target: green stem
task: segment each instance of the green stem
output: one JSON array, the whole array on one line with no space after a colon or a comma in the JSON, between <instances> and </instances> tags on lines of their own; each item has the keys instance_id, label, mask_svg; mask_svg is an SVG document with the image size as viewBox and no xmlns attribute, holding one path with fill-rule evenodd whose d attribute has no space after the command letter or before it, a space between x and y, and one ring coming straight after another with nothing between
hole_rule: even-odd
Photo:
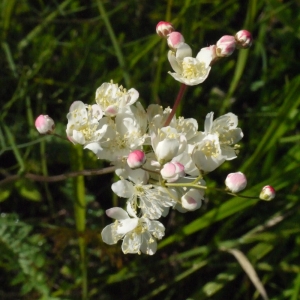
<instances>
[{"instance_id":1,"label":"green stem","mask_svg":"<svg viewBox=\"0 0 300 300\"><path fill-rule=\"evenodd\" d=\"M86 225L86 213L85 190L84 176L78 176L73 179L75 199L74 204L74 211L75 217L76 227L78 234L78 239L80 254L81 261L82 283L82 300L88 300L88 291L87 272L86 249L86 242L84 236ZM84 170L83 161L83 150L81 145L72 146L72 150L71 161L72 168L76 170Z\"/></svg>"},{"instance_id":2,"label":"green stem","mask_svg":"<svg viewBox=\"0 0 300 300\"><path fill-rule=\"evenodd\" d=\"M213 187L209 187L197 184L197 183L195 182L199 180L199 176L197 179L190 183L165 183L164 185L168 187L188 187L197 189L214 190L231 195L237 197L251 199L259 199L258 197L248 196L238 194L230 192L226 190L219 188Z\"/></svg>"}]
</instances>

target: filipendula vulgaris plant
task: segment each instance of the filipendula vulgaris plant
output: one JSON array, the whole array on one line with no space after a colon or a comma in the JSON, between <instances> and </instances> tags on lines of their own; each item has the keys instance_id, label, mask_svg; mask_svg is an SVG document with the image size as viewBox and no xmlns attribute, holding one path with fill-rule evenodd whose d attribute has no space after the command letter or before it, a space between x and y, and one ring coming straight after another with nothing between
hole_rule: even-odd
<instances>
[{"instance_id":1,"label":"filipendula vulgaris plant","mask_svg":"<svg viewBox=\"0 0 300 300\"><path fill-rule=\"evenodd\" d=\"M157 249L157 240L162 239L166 228L158 219L167 215L170 209L175 209L181 212L193 211L201 207L207 187L204 178L208 173L213 171L226 161L237 158L238 142L243 138L243 132L238 126L238 117L231 112L214 119L214 112L208 112L204 121L204 131L199 131L197 119L176 117L175 113L187 86L194 86L204 82L215 62L231 55L235 49L248 49L252 43L252 35L246 30L240 30L235 36L225 35L214 45L200 49L196 57L192 57L192 49L185 41L183 35L175 30L170 23L162 21L156 25L157 34L166 39L169 47L168 58L173 71L168 73L182 84L172 110L152 103L145 111L138 99L140 94L133 88L127 89L111 81L103 83L95 92L95 104L89 105L79 101L73 102L67 115L68 122L66 132L68 140L74 144L79 144L93 152L100 159L110 161L119 180L111 185L112 190L117 196L127 199L125 209L118 207L109 208L106 212L107 216L115 220L112 224L106 226L102 231L101 235L104 242L110 245L122 240L122 250L125 254L132 253L153 255ZM225 183L226 187L223 191L231 195L235 195L247 186L246 176L240 172L228 174ZM54 134L54 121L47 115L41 115L36 120L36 128L42 134ZM264 186L258 198L269 201L275 197L275 190L270 186ZM257 198L240 195L238 196L248 198Z\"/></svg>"}]
</instances>

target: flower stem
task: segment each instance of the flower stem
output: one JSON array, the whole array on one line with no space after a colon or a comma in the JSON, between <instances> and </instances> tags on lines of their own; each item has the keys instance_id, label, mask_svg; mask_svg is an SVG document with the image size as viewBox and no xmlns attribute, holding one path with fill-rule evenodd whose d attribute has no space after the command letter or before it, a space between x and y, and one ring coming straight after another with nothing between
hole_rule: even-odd
<instances>
[{"instance_id":1,"label":"flower stem","mask_svg":"<svg viewBox=\"0 0 300 300\"><path fill-rule=\"evenodd\" d=\"M180 87L180 89L176 99L173 107L172 110L165 123L164 126L165 127L169 125L172 119L175 114L179 104L182 99L184 92L187 86L186 85L182 83Z\"/></svg>"},{"instance_id":2,"label":"flower stem","mask_svg":"<svg viewBox=\"0 0 300 300\"><path fill-rule=\"evenodd\" d=\"M190 183L165 183L165 186L168 187L188 187L198 189L214 190L231 195L237 197L251 199L259 199L259 197L255 196L249 196L233 193L223 189L212 187L203 186L198 184L194 181Z\"/></svg>"},{"instance_id":3,"label":"flower stem","mask_svg":"<svg viewBox=\"0 0 300 300\"><path fill-rule=\"evenodd\" d=\"M76 227L78 234L78 240L81 262L80 260L82 278L81 282L82 286L82 300L88 300L88 291L87 270L86 243L84 235L86 225L86 210L85 191L85 187L84 178L82 175L76 177L73 179L75 199L74 208ZM83 150L81 145L72 145L72 149L71 162L72 166L77 170L83 170Z\"/></svg>"}]
</instances>

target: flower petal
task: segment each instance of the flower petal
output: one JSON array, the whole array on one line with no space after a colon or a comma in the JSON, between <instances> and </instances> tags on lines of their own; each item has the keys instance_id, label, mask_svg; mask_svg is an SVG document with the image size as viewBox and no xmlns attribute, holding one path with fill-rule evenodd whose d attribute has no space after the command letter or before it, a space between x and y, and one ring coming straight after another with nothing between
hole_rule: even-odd
<instances>
[{"instance_id":1,"label":"flower petal","mask_svg":"<svg viewBox=\"0 0 300 300\"><path fill-rule=\"evenodd\" d=\"M119 207L114 207L107 210L106 211L106 215L111 218L118 220L130 219L129 218L128 213L123 209Z\"/></svg>"},{"instance_id":2,"label":"flower petal","mask_svg":"<svg viewBox=\"0 0 300 300\"><path fill-rule=\"evenodd\" d=\"M116 244L119 239L117 238L115 234L113 234L114 230L115 223L111 223L113 224L108 225L103 229L101 233L102 239L106 244L111 245Z\"/></svg>"},{"instance_id":3,"label":"flower petal","mask_svg":"<svg viewBox=\"0 0 300 300\"><path fill-rule=\"evenodd\" d=\"M116 230L117 234L121 234L122 235L127 233L131 231L137 227L139 220L138 218L133 218L135 219L128 218L130 219L126 219L119 221L119 222L118 226Z\"/></svg>"},{"instance_id":4,"label":"flower petal","mask_svg":"<svg viewBox=\"0 0 300 300\"><path fill-rule=\"evenodd\" d=\"M133 195L134 191L134 189L132 183L126 180L120 180L114 183L113 183L111 187L114 193L116 194L120 197L125 198L129 198Z\"/></svg>"}]
</instances>

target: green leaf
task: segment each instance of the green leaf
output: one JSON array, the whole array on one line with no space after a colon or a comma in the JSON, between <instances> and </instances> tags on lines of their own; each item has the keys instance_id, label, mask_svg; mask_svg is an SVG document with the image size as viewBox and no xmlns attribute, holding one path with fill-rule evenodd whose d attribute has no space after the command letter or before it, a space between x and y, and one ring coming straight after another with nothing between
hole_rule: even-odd
<instances>
[{"instance_id":1,"label":"green leaf","mask_svg":"<svg viewBox=\"0 0 300 300\"><path fill-rule=\"evenodd\" d=\"M36 186L32 181L25 179L19 179L15 184L15 186L17 190L20 195L28 200L33 201L41 201L42 199L42 197Z\"/></svg>"}]
</instances>

